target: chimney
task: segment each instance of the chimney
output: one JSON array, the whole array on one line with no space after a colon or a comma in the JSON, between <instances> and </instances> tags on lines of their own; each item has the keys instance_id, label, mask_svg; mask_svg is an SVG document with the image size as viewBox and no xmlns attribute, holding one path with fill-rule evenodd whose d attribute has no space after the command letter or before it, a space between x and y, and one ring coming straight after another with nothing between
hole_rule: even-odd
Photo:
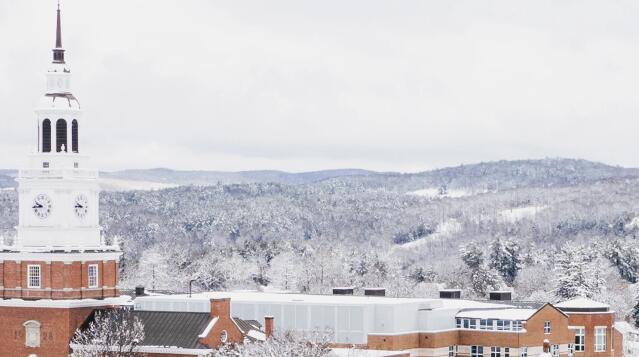
<instances>
[{"instance_id":1,"label":"chimney","mask_svg":"<svg viewBox=\"0 0 639 357\"><path fill-rule=\"evenodd\" d=\"M381 296L381 297L385 296L385 289L383 288L365 288L364 291L364 295L367 296Z\"/></svg>"},{"instance_id":2,"label":"chimney","mask_svg":"<svg viewBox=\"0 0 639 357\"><path fill-rule=\"evenodd\" d=\"M136 297L145 296L145 287L143 286L136 286L135 291L135 295Z\"/></svg>"},{"instance_id":3,"label":"chimney","mask_svg":"<svg viewBox=\"0 0 639 357\"><path fill-rule=\"evenodd\" d=\"M265 331L266 338L268 338L272 337L274 329L274 317L272 316L265 316Z\"/></svg>"},{"instance_id":4,"label":"chimney","mask_svg":"<svg viewBox=\"0 0 639 357\"><path fill-rule=\"evenodd\" d=\"M490 291L489 294L489 300L492 301L511 301L512 299L512 292L510 291Z\"/></svg>"},{"instance_id":5,"label":"chimney","mask_svg":"<svg viewBox=\"0 0 639 357\"><path fill-rule=\"evenodd\" d=\"M353 295L354 293L354 288L352 287L335 287L337 288L333 288L333 295Z\"/></svg>"},{"instance_id":6,"label":"chimney","mask_svg":"<svg viewBox=\"0 0 639 357\"><path fill-rule=\"evenodd\" d=\"M440 290L439 295L441 299L461 299L461 289L444 289Z\"/></svg>"},{"instance_id":7,"label":"chimney","mask_svg":"<svg viewBox=\"0 0 639 357\"><path fill-rule=\"evenodd\" d=\"M211 314L210 312L211 317L221 317L230 318L231 314L230 302L230 298L221 298L215 299L215 298L210 300L211 308Z\"/></svg>"}]
</instances>

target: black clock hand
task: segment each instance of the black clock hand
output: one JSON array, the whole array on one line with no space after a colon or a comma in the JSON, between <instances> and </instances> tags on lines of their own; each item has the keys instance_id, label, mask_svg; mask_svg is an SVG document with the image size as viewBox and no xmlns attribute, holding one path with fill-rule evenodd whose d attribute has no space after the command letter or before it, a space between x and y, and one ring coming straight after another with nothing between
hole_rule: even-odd
<instances>
[{"instance_id":1,"label":"black clock hand","mask_svg":"<svg viewBox=\"0 0 639 357\"><path fill-rule=\"evenodd\" d=\"M41 204L37 203L31 208L37 209L35 208L43 208L43 206Z\"/></svg>"}]
</instances>

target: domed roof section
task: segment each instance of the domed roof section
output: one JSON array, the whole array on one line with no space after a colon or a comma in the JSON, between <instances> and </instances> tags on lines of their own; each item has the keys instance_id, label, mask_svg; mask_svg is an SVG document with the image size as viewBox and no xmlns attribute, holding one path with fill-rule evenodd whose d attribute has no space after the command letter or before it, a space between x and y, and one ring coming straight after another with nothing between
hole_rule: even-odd
<instances>
[{"instance_id":1,"label":"domed roof section","mask_svg":"<svg viewBox=\"0 0 639 357\"><path fill-rule=\"evenodd\" d=\"M65 109L80 110L81 108L79 101L70 93L48 93L41 99L39 107L41 109Z\"/></svg>"}]
</instances>

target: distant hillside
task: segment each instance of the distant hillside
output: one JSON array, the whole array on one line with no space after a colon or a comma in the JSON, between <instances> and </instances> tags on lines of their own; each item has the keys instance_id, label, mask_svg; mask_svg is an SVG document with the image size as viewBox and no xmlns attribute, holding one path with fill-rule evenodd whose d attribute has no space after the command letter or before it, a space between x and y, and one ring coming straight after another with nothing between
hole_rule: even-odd
<instances>
[{"instance_id":1,"label":"distant hillside","mask_svg":"<svg viewBox=\"0 0 639 357\"><path fill-rule=\"evenodd\" d=\"M128 170L113 172L107 172L101 173L101 177L125 180L133 180L181 185L198 185L202 186L219 184L259 183L302 184L312 183L332 178L346 176L359 176L376 175L377 173L371 171L356 169L342 169L297 173L291 173L280 171L267 170L261 171L225 172L217 171L181 171L162 168L150 169Z\"/></svg>"},{"instance_id":2,"label":"distant hillside","mask_svg":"<svg viewBox=\"0 0 639 357\"><path fill-rule=\"evenodd\" d=\"M566 186L597 181L612 178L624 178L639 177L639 169L614 166L584 160L566 159L544 159L536 160L500 161L458 166L411 174L403 174L391 173L380 175L356 176L345 178L337 178L332 181L336 183L361 186L374 189L379 188L393 189L399 191L409 191L443 187L450 189L463 189L476 192L495 191L525 187L543 187Z\"/></svg>"}]
</instances>

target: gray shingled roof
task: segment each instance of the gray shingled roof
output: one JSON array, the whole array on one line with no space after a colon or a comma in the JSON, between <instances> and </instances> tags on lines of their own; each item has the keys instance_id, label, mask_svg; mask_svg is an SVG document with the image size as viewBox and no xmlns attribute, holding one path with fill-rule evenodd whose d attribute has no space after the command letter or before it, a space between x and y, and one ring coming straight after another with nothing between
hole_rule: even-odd
<instances>
[{"instance_id":1,"label":"gray shingled roof","mask_svg":"<svg viewBox=\"0 0 639 357\"><path fill-rule=\"evenodd\" d=\"M133 314L142 320L144 326L145 338L141 345L152 346L173 346L192 349L199 348L208 348L198 342L198 337L206 328L210 320L209 313L182 312L146 311L134 311Z\"/></svg>"}]
</instances>

